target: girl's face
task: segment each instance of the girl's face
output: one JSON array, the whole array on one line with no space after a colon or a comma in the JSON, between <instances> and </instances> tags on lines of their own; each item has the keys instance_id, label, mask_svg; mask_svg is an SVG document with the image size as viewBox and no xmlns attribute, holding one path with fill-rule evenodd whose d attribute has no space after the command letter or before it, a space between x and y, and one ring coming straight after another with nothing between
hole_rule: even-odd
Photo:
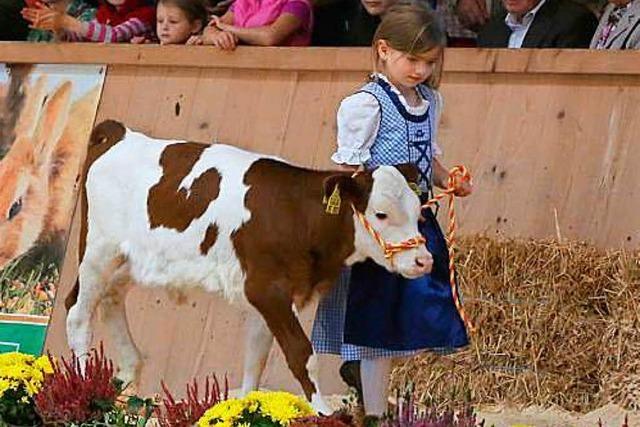
<instances>
[{"instance_id":1,"label":"girl's face","mask_svg":"<svg viewBox=\"0 0 640 427\"><path fill-rule=\"evenodd\" d=\"M200 21L190 22L184 12L176 6L171 4L165 4L161 2L157 6L157 35L161 44L184 44L192 34L197 33L200 29L201 25Z\"/></svg>"},{"instance_id":2,"label":"girl's face","mask_svg":"<svg viewBox=\"0 0 640 427\"><path fill-rule=\"evenodd\" d=\"M378 40L377 45L378 54L383 72L398 89L404 89L413 88L429 79L434 71L441 54L441 47L436 47L424 53L414 55L405 53L392 48L385 40Z\"/></svg>"},{"instance_id":3,"label":"girl's face","mask_svg":"<svg viewBox=\"0 0 640 427\"><path fill-rule=\"evenodd\" d=\"M384 15L385 12L392 6L398 2L398 0L361 0L362 5L366 11L369 15L378 16Z\"/></svg>"},{"instance_id":4,"label":"girl's face","mask_svg":"<svg viewBox=\"0 0 640 427\"><path fill-rule=\"evenodd\" d=\"M107 2L108 3L112 5L113 6L117 6L115 7L121 6L127 1L125 0L106 0Z\"/></svg>"}]
</instances>

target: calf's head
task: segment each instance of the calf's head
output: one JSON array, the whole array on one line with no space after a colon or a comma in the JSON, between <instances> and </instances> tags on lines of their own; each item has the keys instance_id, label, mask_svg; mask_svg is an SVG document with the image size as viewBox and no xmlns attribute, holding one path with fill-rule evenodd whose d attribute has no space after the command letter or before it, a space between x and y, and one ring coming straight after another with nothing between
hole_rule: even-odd
<instances>
[{"instance_id":1,"label":"calf's head","mask_svg":"<svg viewBox=\"0 0 640 427\"><path fill-rule=\"evenodd\" d=\"M331 194L337 187L354 208L353 218L355 230L354 242L355 252L346 260L349 264L369 258L389 271L410 278L419 277L431 271L433 259L423 242L395 253L391 256L386 256L381 244L367 228L360 219L358 213L362 214L371 228L376 231L386 244L398 244L421 238L418 227L421 210L419 198L408 184L417 180L417 171L413 166L381 166L371 172L362 172L353 177L343 175L330 177L325 183L325 194Z\"/></svg>"}]
</instances>

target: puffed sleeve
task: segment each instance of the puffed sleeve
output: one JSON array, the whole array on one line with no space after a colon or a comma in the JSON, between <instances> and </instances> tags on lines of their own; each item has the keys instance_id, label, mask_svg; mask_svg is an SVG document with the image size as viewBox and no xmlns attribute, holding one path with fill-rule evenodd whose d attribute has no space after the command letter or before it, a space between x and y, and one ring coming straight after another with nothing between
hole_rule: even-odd
<instances>
[{"instance_id":1,"label":"puffed sleeve","mask_svg":"<svg viewBox=\"0 0 640 427\"><path fill-rule=\"evenodd\" d=\"M381 112L379 103L373 95L365 92L359 92L346 98L341 103L337 115L337 151L330 157L336 164L359 165L363 164L371 158L370 149L376 138L380 123Z\"/></svg>"}]
</instances>

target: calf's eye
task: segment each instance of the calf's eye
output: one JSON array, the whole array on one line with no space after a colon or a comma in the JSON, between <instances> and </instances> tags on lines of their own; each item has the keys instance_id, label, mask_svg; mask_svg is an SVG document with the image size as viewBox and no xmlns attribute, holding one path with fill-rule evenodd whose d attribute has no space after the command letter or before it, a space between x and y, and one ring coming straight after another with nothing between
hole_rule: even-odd
<instances>
[{"instance_id":1,"label":"calf's eye","mask_svg":"<svg viewBox=\"0 0 640 427\"><path fill-rule=\"evenodd\" d=\"M7 216L8 220L12 220L21 210L22 206L22 198L17 199L19 200L14 201L14 202L10 208Z\"/></svg>"},{"instance_id":2,"label":"calf's eye","mask_svg":"<svg viewBox=\"0 0 640 427\"><path fill-rule=\"evenodd\" d=\"M388 219L387 218L387 214L382 212L376 212L375 216L376 216L377 219L382 220Z\"/></svg>"}]
</instances>

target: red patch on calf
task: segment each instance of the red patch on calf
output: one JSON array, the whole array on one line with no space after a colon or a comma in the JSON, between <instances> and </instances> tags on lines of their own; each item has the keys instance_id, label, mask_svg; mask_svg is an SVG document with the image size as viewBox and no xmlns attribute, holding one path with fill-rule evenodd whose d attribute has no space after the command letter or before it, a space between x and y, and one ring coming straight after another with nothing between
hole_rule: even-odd
<instances>
[{"instance_id":1,"label":"red patch on calf","mask_svg":"<svg viewBox=\"0 0 640 427\"><path fill-rule=\"evenodd\" d=\"M150 188L147 203L149 220L152 228L163 227L184 231L196 219L203 215L213 200L218 197L221 177L217 170L212 168L206 171L193 181L190 189L179 188L180 184L191 171L203 152L209 146L190 142L188 143L178 143L167 146L161 155L160 164L163 169L163 174L158 183Z\"/></svg>"},{"instance_id":2,"label":"red patch on calf","mask_svg":"<svg viewBox=\"0 0 640 427\"><path fill-rule=\"evenodd\" d=\"M207 255L210 249L215 243L217 239L218 233L218 228L216 224L210 224L206 231L204 240L200 243L200 250L203 255Z\"/></svg>"}]
</instances>

